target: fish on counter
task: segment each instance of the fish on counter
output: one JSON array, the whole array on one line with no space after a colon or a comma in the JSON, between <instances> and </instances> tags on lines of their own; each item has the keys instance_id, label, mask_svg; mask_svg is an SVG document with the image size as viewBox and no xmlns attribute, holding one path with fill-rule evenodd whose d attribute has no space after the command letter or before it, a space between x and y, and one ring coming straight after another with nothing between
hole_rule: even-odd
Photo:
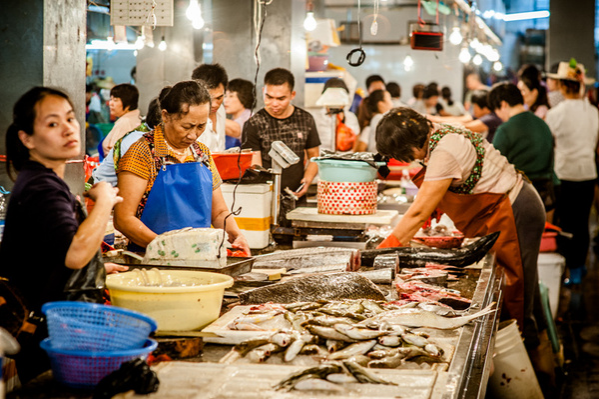
<instances>
[{"instance_id":1,"label":"fish on counter","mask_svg":"<svg viewBox=\"0 0 599 399\"><path fill-rule=\"evenodd\" d=\"M385 297L378 287L367 278L351 272L336 273L304 276L291 279L287 281L273 284L268 286L253 289L239 294L240 303L244 305L271 302L287 304L295 302L316 302L320 300L355 299L370 299L384 301Z\"/></svg>"},{"instance_id":2,"label":"fish on counter","mask_svg":"<svg viewBox=\"0 0 599 399\"><path fill-rule=\"evenodd\" d=\"M289 270L300 270L306 268L314 268L327 266L332 267L334 266L345 265L345 271L355 271L359 269L361 260L360 254L360 250L352 248L332 247L317 247L313 248L303 248L280 251L262 255L256 256L254 262L253 267L258 268L278 268L283 267Z\"/></svg>"},{"instance_id":3,"label":"fish on counter","mask_svg":"<svg viewBox=\"0 0 599 399\"><path fill-rule=\"evenodd\" d=\"M492 248L501 232L494 232L479 239L473 243L458 249L438 249L409 247L387 248L368 250L361 251L361 262L363 266L373 266L375 257L386 254L397 254L399 261L401 267L425 267L427 263L438 263L461 267L465 267L473 264L481 260Z\"/></svg>"}]
</instances>

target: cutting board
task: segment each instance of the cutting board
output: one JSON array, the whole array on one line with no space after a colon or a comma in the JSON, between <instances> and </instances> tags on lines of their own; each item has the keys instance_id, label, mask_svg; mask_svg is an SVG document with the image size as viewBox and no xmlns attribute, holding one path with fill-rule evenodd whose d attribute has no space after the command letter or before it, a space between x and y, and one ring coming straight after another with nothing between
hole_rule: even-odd
<instances>
[{"instance_id":1,"label":"cutting board","mask_svg":"<svg viewBox=\"0 0 599 399\"><path fill-rule=\"evenodd\" d=\"M384 225L395 224L399 213L395 210L377 210L376 214L368 215L336 215L322 214L318 213L317 208L305 207L299 207L289 212L286 216L288 220L320 222L337 223L367 224Z\"/></svg>"}]
</instances>

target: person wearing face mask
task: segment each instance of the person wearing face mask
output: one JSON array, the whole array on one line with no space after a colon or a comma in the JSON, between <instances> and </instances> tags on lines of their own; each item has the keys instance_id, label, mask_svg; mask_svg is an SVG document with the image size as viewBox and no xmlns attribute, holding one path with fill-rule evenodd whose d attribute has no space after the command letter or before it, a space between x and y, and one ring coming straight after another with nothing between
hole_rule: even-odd
<instances>
[{"instance_id":1,"label":"person wearing face mask","mask_svg":"<svg viewBox=\"0 0 599 399\"><path fill-rule=\"evenodd\" d=\"M132 145L119 162L117 172L118 186L125 201L115 207L114 224L130 241L130 248L137 251L147 246L158 234L187 227L208 227L223 228L225 217L230 214L220 188L222 182L207 146L197 140L206 132L211 106L211 96L206 87L197 81L182 81L173 86L160 103L163 122ZM233 218L227 218L226 231L233 248L241 250L249 255L250 251L246 240Z\"/></svg>"},{"instance_id":2,"label":"person wearing face mask","mask_svg":"<svg viewBox=\"0 0 599 399\"><path fill-rule=\"evenodd\" d=\"M382 118L384 114L394 107L393 106L390 93L385 90L375 90L365 99L366 109L370 117L370 120L362 121L363 126L362 131L354 147L354 152L361 152L365 151L372 152L376 152L375 134L377 125Z\"/></svg>"},{"instance_id":3,"label":"person wearing face mask","mask_svg":"<svg viewBox=\"0 0 599 399\"><path fill-rule=\"evenodd\" d=\"M120 84L113 87L110 92L110 97L109 106L111 115L118 118L114 126L102 143L103 156L107 154L113 148L115 143L126 134L141 124L141 116L138 107L139 92L136 87L130 84Z\"/></svg>"},{"instance_id":4,"label":"person wearing face mask","mask_svg":"<svg viewBox=\"0 0 599 399\"><path fill-rule=\"evenodd\" d=\"M71 100L60 90L44 87L33 87L16 102L13 111L13 120L6 133L7 171L11 178L18 172L9 202L5 222L5 228L0 247L0 276L18 290L28 311L39 316L43 304L50 301L68 300L103 303L105 273L127 270L127 267L102 262L100 247L113 206L122 200L115 188L105 181L95 185L85 194L95 201L95 205L87 217L81 204L70 191L64 177L67 160L78 157L81 150L80 129ZM50 367L46 353L39 348L39 342L47 336L47 325L41 320L30 340L21 341L21 352L15 357L20 381L25 383ZM81 275L91 277L93 284L86 284L80 279Z\"/></svg>"},{"instance_id":5,"label":"person wearing face mask","mask_svg":"<svg viewBox=\"0 0 599 399\"><path fill-rule=\"evenodd\" d=\"M500 231L500 235L494 247L497 262L505 272L504 298L503 309L508 318L516 318L522 331L529 352L537 350L540 343L538 332L545 329L545 323L540 303L537 268L537 261L541 239L545 223L545 212L543 204L533 185L526 180L504 156L479 134L463 129L441 124L434 124L419 113L407 108L395 108L386 114L378 125L376 135L377 150L382 155L406 162L421 160L425 168L412 180L420 188L415 200L398 224L379 247L399 247L407 244L437 208L448 214L457 227L467 237L477 237Z\"/></svg>"}]
</instances>

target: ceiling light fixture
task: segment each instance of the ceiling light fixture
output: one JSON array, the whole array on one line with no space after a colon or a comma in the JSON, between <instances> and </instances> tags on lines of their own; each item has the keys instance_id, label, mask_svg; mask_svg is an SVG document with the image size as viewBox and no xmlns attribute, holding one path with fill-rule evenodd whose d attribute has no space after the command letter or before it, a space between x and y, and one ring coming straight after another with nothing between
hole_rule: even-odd
<instances>
[{"instance_id":1,"label":"ceiling light fixture","mask_svg":"<svg viewBox=\"0 0 599 399\"><path fill-rule=\"evenodd\" d=\"M465 64L471 61L471 55L469 51L467 46L463 46L461 50L458 57L461 62Z\"/></svg>"},{"instance_id":2,"label":"ceiling light fixture","mask_svg":"<svg viewBox=\"0 0 599 399\"><path fill-rule=\"evenodd\" d=\"M535 19L546 18L550 17L550 13L547 9L543 11L526 12L507 14L503 15L502 19L507 22L516 21Z\"/></svg>"},{"instance_id":3,"label":"ceiling light fixture","mask_svg":"<svg viewBox=\"0 0 599 399\"><path fill-rule=\"evenodd\" d=\"M475 65L480 66L482 64L483 60L481 55L480 54L476 54L473 58L472 61Z\"/></svg>"},{"instance_id":4,"label":"ceiling light fixture","mask_svg":"<svg viewBox=\"0 0 599 399\"><path fill-rule=\"evenodd\" d=\"M165 36L163 34L161 42L159 43L158 48L159 50L164 52L167 48L167 44L165 40Z\"/></svg>"},{"instance_id":5,"label":"ceiling light fixture","mask_svg":"<svg viewBox=\"0 0 599 399\"><path fill-rule=\"evenodd\" d=\"M462 43L463 39L463 36L462 36L460 27L453 27L451 35L450 33L449 39L450 43L454 45L458 45Z\"/></svg>"},{"instance_id":6,"label":"ceiling light fixture","mask_svg":"<svg viewBox=\"0 0 599 399\"><path fill-rule=\"evenodd\" d=\"M411 56L408 54L403 61L403 64L406 71L410 71L412 68L414 64L414 62Z\"/></svg>"},{"instance_id":7,"label":"ceiling light fixture","mask_svg":"<svg viewBox=\"0 0 599 399\"><path fill-rule=\"evenodd\" d=\"M316 29L317 23L316 19L315 19L313 10L314 8L312 0L309 0L306 4L306 17L303 24L305 30L308 31L313 31Z\"/></svg>"},{"instance_id":8,"label":"ceiling light fixture","mask_svg":"<svg viewBox=\"0 0 599 399\"><path fill-rule=\"evenodd\" d=\"M190 0L189 6L186 11L186 16L191 22L192 20L192 25L194 29L200 29L204 26L205 22L202 16L201 8L197 0Z\"/></svg>"}]
</instances>

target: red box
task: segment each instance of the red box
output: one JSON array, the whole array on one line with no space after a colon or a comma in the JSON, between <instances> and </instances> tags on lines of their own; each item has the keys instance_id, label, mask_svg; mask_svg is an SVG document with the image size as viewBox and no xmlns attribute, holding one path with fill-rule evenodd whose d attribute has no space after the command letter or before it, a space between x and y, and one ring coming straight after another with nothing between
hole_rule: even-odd
<instances>
[{"instance_id":1,"label":"red box","mask_svg":"<svg viewBox=\"0 0 599 399\"><path fill-rule=\"evenodd\" d=\"M240 166L241 168L241 176L251 165L252 158L254 153L252 152L244 152L240 153L211 153L222 180L238 179L240 176Z\"/></svg>"}]
</instances>

